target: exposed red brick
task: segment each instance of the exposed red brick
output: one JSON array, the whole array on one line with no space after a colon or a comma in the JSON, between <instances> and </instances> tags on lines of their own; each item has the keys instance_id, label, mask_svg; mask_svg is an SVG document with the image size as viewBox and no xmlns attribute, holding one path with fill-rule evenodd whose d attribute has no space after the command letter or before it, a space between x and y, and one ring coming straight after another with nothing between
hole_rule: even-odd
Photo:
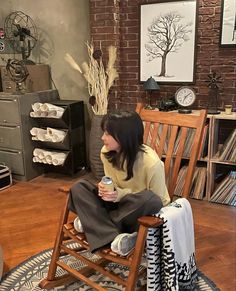
<instances>
[{"instance_id":1,"label":"exposed red brick","mask_svg":"<svg viewBox=\"0 0 236 291\"><path fill-rule=\"evenodd\" d=\"M112 88L111 93L110 102L111 106L117 106L134 109L137 102L145 99L146 93L143 89L143 84L139 84L139 12L140 4L153 3L153 0L90 0L90 7L91 37L97 45L101 45L104 50L111 44L116 45L118 52L117 66L120 77ZM235 48L223 48L219 46L220 32L221 0L198 0L198 8L196 54L195 83L191 85L197 93L197 100L196 105L200 108L205 108L209 100L207 83L208 75L215 71L222 77L219 86L219 106L222 107L225 103L232 104L236 111L236 73ZM175 92L182 84L162 84L160 92L154 95L157 102L159 102L161 97L166 97L173 96Z\"/></svg>"}]
</instances>

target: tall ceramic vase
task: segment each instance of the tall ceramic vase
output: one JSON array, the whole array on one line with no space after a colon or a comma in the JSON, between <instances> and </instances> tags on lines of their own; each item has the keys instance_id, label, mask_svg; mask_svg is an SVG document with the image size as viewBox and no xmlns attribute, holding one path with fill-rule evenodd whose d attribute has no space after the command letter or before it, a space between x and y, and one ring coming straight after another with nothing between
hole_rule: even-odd
<instances>
[{"instance_id":1,"label":"tall ceramic vase","mask_svg":"<svg viewBox=\"0 0 236 291\"><path fill-rule=\"evenodd\" d=\"M100 180L104 174L103 165L100 158L100 152L103 145L103 143L101 139L103 132L101 128L101 123L103 116L104 115L94 115L92 119L91 126L91 128L89 140L89 155L90 167L92 172L95 177L96 178Z\"/></svg>"}]
</instances>

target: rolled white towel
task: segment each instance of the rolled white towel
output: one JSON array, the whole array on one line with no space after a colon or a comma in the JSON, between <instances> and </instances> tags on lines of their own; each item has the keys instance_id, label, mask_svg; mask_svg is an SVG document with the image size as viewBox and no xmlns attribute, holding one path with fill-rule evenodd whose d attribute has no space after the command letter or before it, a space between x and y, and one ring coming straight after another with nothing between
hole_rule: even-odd
<instances>
[{"instance_id":1,"label":"rolled white towel","mask_svg":"<svg viewBox=\"0 0 236 291\"><path fill-rule=\"evenodd\" d=\"M35 112L40 110L40 108L42 104L43 103L37 102L33 104L32 105L33 112L34 110Z\"/></svg>"},{"instance_id":2,"label":"rolled white towel","mask_svg":"<svg viewBox=\"0 0 236 291\"><path fill-rule=\"evenodd\" d=\"M47 164L52 164L52 156L51 155L48 155L45 157Z\"/></svg>"},{"instance_id":3,"label":"rolled white towel","mask_svg":"<svg viewBox=\"0 0 236 291\"><path fill-rule=\"evenodd\" d=\"M47 134L47 130L45 129L40 128L36 127L33 127L30 131L31 135L36 136L38 136L40 134Z\"/></svg>"},{"instance_id":4,"label":"rolled white towel","mask_svg":"<svg viewBox=\"0 0 236 291\"><path fill-rule=\"evenodd\" d=\"M35 163L40 161L39 160L38 157L34 156L33 159L34 164Z\"/></svg>"},{"instance_id":5,"label":"rolled white towel","mask_svg":"<svg viewBox=\"0 0 236 291\"><path fill-rule=\"evenodd\" d=\"M33 156L38 157L36 158L42 159L44 157L43 150L39 148L35 148L33 152Z\"/></svg>"},{"instance_id":6,"label":"rolled white towel","mask_svg":"<svg viewBox=\"0 0 236 291\"><path fill-rule=\"evenodd\" d=\"M43 117L44 114L46 116L45 112L43 115L42 112L43 111L36 111L34 112L30 112L30 116L34 118L41 117Z\"/></svg>"},{"instance_id":7,"label":"rolled white towel","mask_svg":"<svg viewBox=\"0 0 236 291\"><path fill-rule=\"evenodd\" d=\"M56 116L57 116L57 111L55 110L50 110L46 113L48 113L48 117L52 117L52 118Z\"/></svg>"},{"instance_id":8,"label":"rolled white towel","mask_svg":"<svg viewBox=\"0 0 236 291\"><path fill-rule=\"evenodd\" d=\"M48 155L52 155L52 153L56 153L58 152L53 152L45 150L39 148L35 148L33 152L33 155L41 159L43 159Z\"/></svg>"},{"instance_id":9,"label":"rolled white towel","mask_svg":"<svg viewBox=\"0 0 236 291\"><path fill-rule=\"evenodd\" d=\"M53 111L49 111L48 113L48 117L49 116L53 118L59 118L57 119L61 118L64 112L65 111L62 111L58 110L60 111L54 110Z\"/></svg>"},{"instance_id":10,"label":"rolled white towel","mask_svg":"<svg viewBox=\"0 0 236 291\"><path fill-rule=\"evenodd\" d=\"M40 117L48 117L48 112L44 111L38 111Z\"/></svg>"},{"instance_id":11,"label":"rolled white towel","mask_svg":"<svg viewBox=\"0 0 236 291\"><path fill-rule=\"evenodd\" d=\"M30 117L34 117L32 118L37 117L34 111L32 112L30 112Z\"/></svg>"},{"instance_id":12,"label":"rolled white towel","mask_svg":"<svg viewBox=\"0 0 236 291\"><path fill-rule=\"evenodd\" d=\"M49 141L51 141L52 140L50 136L47 136L49 135L44 133L40 133L37 135L38 139L39 140L44 142Z\"/></svg>"},{"instance_id":13,"label":"rolled white towel","mask_svg":"<svg viewBox=\"0 0 236 291\"><path fill-rule=\"evenodd\" d=\"M45 156L42 160L42 163L47 164L47 163Z\"/></svg>"},{"instance_id":14,"label":"rolled white towel","mask_svg":"<svg viewBox=\"0 0 236 291\"><path fill-rule=\"evenodd\" d=\"M64 153L58 153L53 155L52 156L52 164L55 166L61 165L65 162L66 156L66 154Z\"/></svg>"},{"instance_id":15,"label":"rolled white towel","mask_svg":"<svg viewBox=\"0 0 236 291\"><path fill-rule=\"evenodd\" d=\"M57 106L49 103L44 103L40 106L40 110L43 111L48 111L46 112L53 110L60 111L64 112L64 108L62 107Z\"/></svg>"},{"instance_id":16,"label":"rolled white towel","mask_svg":"<svg viewBox=\"0 0 236 291\"><path fill-rule=\"evenodd\" d=\"M62 130L58 130L53 128L49 128L48 126L47 131L47 133L51 139L53 143L54 142L59 142L63 141L66 135L66 132Z\"/></svg>"}]
</instances>

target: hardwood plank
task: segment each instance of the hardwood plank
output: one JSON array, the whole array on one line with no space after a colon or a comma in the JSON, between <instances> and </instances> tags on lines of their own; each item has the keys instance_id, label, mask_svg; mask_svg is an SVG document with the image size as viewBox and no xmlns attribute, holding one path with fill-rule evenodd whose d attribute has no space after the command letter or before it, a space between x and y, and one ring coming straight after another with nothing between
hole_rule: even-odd
<instances>
[{"instance_id":1,"label":"hardwood plank","mask_svg":"<svg viewBox=\"0 0 236 291\"><path fill-rule=\"evenodd\" d=\"M69 187L83 175L83 172L72 178L57 174L46 174L36 178L28 182L18 182L14 181L14 185L7 189L0 192L0 243L3 249L5 265L4 266L4 272L8 271L26 259L46 249L53 247L55 237L60 213L65 202L65 193L58 191L58 188L65 186ZM236 290L235 274L236 260L236 208L208 202L195 200L190 200L192 206L195 226L195 234L197 265L207 276L214 281L221 290Z\"/></svg>"}]
</instances>

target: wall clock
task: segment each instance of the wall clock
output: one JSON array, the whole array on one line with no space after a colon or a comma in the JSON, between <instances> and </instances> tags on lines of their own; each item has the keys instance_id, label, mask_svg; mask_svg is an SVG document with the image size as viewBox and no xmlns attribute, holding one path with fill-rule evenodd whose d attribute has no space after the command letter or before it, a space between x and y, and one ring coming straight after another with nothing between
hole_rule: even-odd
<instances>
[{"instance_id":1,"label":"wall clock","mask_svg":"<svg viewBox=\"0 0 236 291\"><path fill-rule=\"evenodd\" d=\"M176 91L175 95L175 99L177 103L181 108L177 111L180 113L184 113L187 114L192 112L192 110L188 108L195 102L196 98L196 94L194 90L191 87L187 86L182 86Z\"/></svg>"}]
</instances>

